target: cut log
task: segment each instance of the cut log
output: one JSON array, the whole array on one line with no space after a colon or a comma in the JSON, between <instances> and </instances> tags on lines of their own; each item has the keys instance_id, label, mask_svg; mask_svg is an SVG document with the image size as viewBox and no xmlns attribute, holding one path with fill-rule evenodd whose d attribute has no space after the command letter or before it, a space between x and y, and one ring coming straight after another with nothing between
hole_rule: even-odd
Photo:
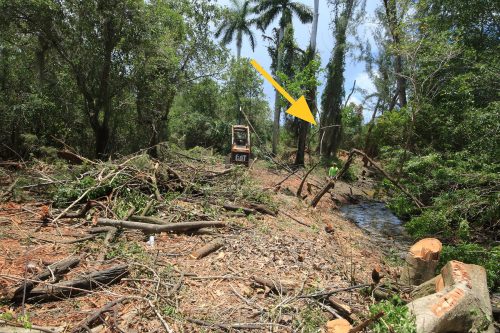
<instances>
[{"instance_id":1,"label":"cut log","mask_svg":"<svg viewBox=\"0 0 500 333\"><path fill-rule=\"evenodd\" d=\"M182 232L204 228L214 227L217 228L221 228L226 227L226 223L221 221L200 221L190 222L174 223L162 225L155 225L137 222L132 222L120 220L116 220L104 218L99 218L97 221L97 225L119 227L131 229L135 229L147 231L152 233L171 232Z\"/></svg>"},{"instance_id":2,"label":"cut log","mask_svg":"<svg viewBox=\"0 0 500 333\"><path fill-rule=\"evenodd\" d=\"M247 215L254 214L256 214L256 210L250 208L238 206L236 206L229 204L225 203L227 204L222 204L222 207L227 210L232 211L241 211Z\"/></svg>"},{"instance_id":3,"label":"cut log","mask_svg":"<svg viewBox=\"0 0 500 333\"><path fill-rule=\"evenodd\" d=\"M26 295L27 302L31 303L51 301L74 297L85 293L94 289L98 289L105 285L107 286L118 282L129 273L128 269L128 265L120 265L104 270L99 271L85 275L77 279L62 282L57 284L51 285L50 284L37 287L31 290L29 294Z\"/></svg>"},{"instance_id":4,"label":"cut log","mask_svg":"<svg viewBox=\"0 0 500 333\"><path fill-rule=\"evenodd\" d=\"M347 320L343 319L337 319L329 321L328 321L326 325L326 332L329 333L349 333L352 327L350 323Z\"/></svg>"},{"instance_id":5,"label":"cut log","mask_svg":"<svg viewBox=\"0 0 500 333\"><path fill-rule=\"evenodd\" d=\"M439 261L439 257L442 249L442 244L438 239L432 238L426 238L419 241L412 246L405 259L406 263L401 276L401 281L406 284L411 285L419 285L433 277Z\"/></svg>"},{"instance_id":6,"label":"cut log","mask_svg":"<svg viewBox=\"0 0 500 333\"><path fill-rule=\"evenodd\" d=\"M206 256L211 253L216 251L225 245L223 239L218 238L208 243L199 249L195 251L190 254L190 257L194 259L200 259Z\"/></svg>"},{"instance_id":7,"label":"cut log","mask_svg":"<svg viewBox=\"0 0 500 333\"><path fill-rule=\"evenodd\" d=\"M72 268L76 267L80 263L80 258L76 257L70 257L59 262L49 265L47 269L42 272L32 279L33 281L26 281L26 289L24 286L24 282L7 292L7 298L13 302L18 303L22 301L24 289L28 295L32 289L39 283L35 281L44 281L50 278L60 279L61 275L66 273Z\"/></svg>"},{"instance_id":8,"label":"cut log","mask_svg":"<svg viewBox=\"0 0 500 333\"><path fill-rule=\"evenodd\" d=\"M288 288L287 288L279 281L272 280L267 278L255 276L252 277L252 278L254 282L260 285L264 286L268 288L273 292L275 292L281 294L285 294L289 292Z\"/></svg>"},{"instance_id":9,"label":"cut log","mask_svg":"<svg viewBox=\"0 0 500 333\"><path fill-rule=\"evenodd\" d=\"M273 216L277 216L277 212L273 211L269 208L261 204L250 204L251 208L252 208L258 212L264 214L270 215Z\"/></svg>"},{"instance_id":10,"label":"cut log","mask_svg":"<svg viewBox=\"0 0 500 333\"><path fill-rule=\"evenodd\" d=\"M132 221L147 223L161 225L166 225L171 224L167 221L159 218L154 217L144 216L132 215L130 218L131 222Z\"/></svg>"},{"instance_id":11,"label":"cut log","mask_svg":"<svg viewBox=\"0 0 500 333\"><path fill-rule=\"evenodd\" d=\"M352 311L351 307L345 303L333 296L329 296L331 297L328 297L328 301L332 307L338 311L342 316L346 316L346 317L351 315Z\"/></svg>"},{"instance_id":12,"label":"cut log","mask_svg":"<svg viewBox=\"0 0 500 333\"><path fill-rule=\"evenodd\" d=\"M441 271L444 288L440 291L413 301L407 305L410 311L416 318L417 333L431 332L436 333L455 332L459 333L474 332L485 332L490 333L494 332L492 321L492 310L487 285L485 268L477 265L467 264L456 261L449 261Z\"/></svg>"}]
</instances>

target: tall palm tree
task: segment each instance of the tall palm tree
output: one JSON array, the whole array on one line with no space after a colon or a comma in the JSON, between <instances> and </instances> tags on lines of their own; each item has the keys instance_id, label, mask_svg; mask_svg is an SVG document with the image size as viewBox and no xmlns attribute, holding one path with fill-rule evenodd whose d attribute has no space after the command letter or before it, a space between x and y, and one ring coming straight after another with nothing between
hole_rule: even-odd
<instances>
[{"instance_id":1,"label":"tall palm tree","mask_svg":"<svg viewBox=\"0 0 500 333\"><path fill-rule=\"evenodd\" d=\"M240 59L243 39L244 35L248 36L249 41L253 51L255 47L255 37L253 33L250 29L252 25L256 24L256 20L248 17L252 14L252 10L250 7L250 0L231 0L233 7L228 9L228 12L225 20L221 24L215 34L217 38L222 35L222 41L225 45L231 43L234 39L236 40L237 54L237 59Z\"/></svg>"},{"instance_id":2,"label":"tall palm tree","mask_svg":"<svg viewBox=\"0 0 500 333\"><path fill-rule=\"evenodd\" d=\"M309 7L293 0L255 0L257 4L254 10L259 16L258 20L258 24L261 29L264 30L276 19L280 16L279 23L279 30L278 45L281 45L284 36L284 32L287 25L292 23L293 16L296 15L303 24L312 22L313 14ZM276 155L278 142L281 111L279 98L280 98L279 92L276 91L275 98L274 123L273 130L272 152ZM276 71L282 71L282 48L278 46L278 52L276 62Z\"/></svg>"}]
</instances>

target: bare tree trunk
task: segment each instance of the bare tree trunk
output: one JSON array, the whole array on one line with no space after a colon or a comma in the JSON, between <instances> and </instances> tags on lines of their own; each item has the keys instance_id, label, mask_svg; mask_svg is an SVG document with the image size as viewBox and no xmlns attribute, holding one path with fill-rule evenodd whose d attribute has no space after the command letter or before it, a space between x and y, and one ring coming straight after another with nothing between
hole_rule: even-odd
<instances>
[{"instance_id":1,"label":"bare tree trunk","mask_svg":"<svg viewBox=\"0 0 500 333\"><path fill-rule=\"evenodd\" d=\"M380 96L377 101L376 105L373 111L371 119L369 123L367 133L365 139L364 151L369 157L373 157L373 145L370 145L371 134L373 130L375 123L375 119L378 109L380 105L381 101ZM363 160L365 168L366 167L368 163L368 161L364 156Z\"/></svg>"},{"instance_id":2,"label":"bare tree trunk","mask_svg":"<svg viewBox=\"0 0 500 333\"><path fill-rule=\"evenodd\" d=\"M280 94L276 89L275 94L274 119L273 124L272 150L272 154L277 154L277 149L279 141L280 122L281 112L280 98ZM282 56L281 43L283 39L284 33L284 27L280 26L278 42L277 47L278 47L277 54L276 70L276 74L281 71ZM280 79L276 75L276 81L281 85Z\"/></svg>"},{"instance_id":3,"label":"bare tree trunk","mask_svg":"<svg viewBox=\"0 0 500 333\"><path fill-rule=\"evenodd\" d=\"M306 146L307 140L307 135L309 131L310 127L309 123L299 119L298 130L298 140L297 151L295 161L295 165L304 165L305 153ZM316 52L316 48L317 30L319 14L319 0L314 0L314 10L312 28L310 43L308 52L306 56L306 65L314 59ZM316 112L317 107L316 102L316 87L312 87L306 94L306 99L309 106L314 115Z\"/></svg>"},{"instance_id":4,"label":"bare tree trunk","mask_svg":"<svg viewBox=\"0 0 500 333\"><path fill-rule=\"evenodd\" d=\"M384 4L386 15L387 21L391 35L393 39L394 48L399 52L401 40L398 18L397 9L397 0L384 0ZM402 58L400 54L395 54L394 67L396 78L397 92L400 106L403 107L407 105L406 88L406 79L403 75L403 62Z\"/></svg>"}]
</instances>

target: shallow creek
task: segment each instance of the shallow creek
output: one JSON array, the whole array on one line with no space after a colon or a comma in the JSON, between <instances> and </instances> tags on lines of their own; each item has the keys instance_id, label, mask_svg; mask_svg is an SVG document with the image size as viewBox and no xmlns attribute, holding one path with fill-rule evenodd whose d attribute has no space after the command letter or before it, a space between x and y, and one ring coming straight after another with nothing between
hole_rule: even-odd
<instances>
[{"instance_id":1,"label":"shallow creek","mask_svg":"<svg viewBox=\"0 0 500 333\"><path fill-rule=\"evenodd\" d=\"M404 251L408 249L410 241L405 231L401 220L397 217L381 202L361 202L357 204L344 205L339 209L345 217L353 222L370 235L371 238L377 243L382 243L400 251Z\"/></svg>"}]
</instances>

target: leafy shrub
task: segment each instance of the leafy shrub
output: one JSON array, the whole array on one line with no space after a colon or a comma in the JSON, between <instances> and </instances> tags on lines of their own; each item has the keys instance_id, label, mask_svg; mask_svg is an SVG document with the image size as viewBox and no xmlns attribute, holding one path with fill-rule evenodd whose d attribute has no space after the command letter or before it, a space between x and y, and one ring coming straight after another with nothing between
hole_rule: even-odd
<instances>
[{"instance_id":1,"label":"leafy shrub","mask_svg":"<svg viewBox=\"0 0 500 333\"><path fill-rule=\"evenodd\" d=\"M389 300L385 300L379 303L370 306L370 313L374 315L382 311L385 313L381 320L374 323L371 328L374 333L387 333L391 332L406 333L416 333L415 318L410 314L408 309L398 296L393 296L393 298ZM388 326L392 328L392 331L389 330Z\"/></svg>"}]
</instances>

